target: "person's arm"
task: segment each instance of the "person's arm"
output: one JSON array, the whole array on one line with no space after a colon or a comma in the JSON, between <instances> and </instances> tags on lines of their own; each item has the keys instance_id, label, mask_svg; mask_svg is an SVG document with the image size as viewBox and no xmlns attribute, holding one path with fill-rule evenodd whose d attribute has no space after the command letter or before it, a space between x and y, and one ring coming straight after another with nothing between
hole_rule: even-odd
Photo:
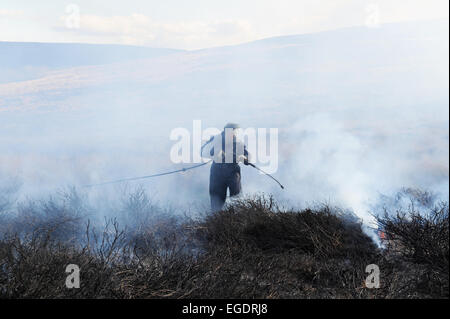
<instances>
[{"instance_id":1,"label":"person's arm","mask_svg":"<svg viewBox=\"0 0 450 319\"><path fill-rule=\"evenodd\" d=\"M235 156L237 161L239 162L243 162L245 166L249 164L250 156L250 155L245 144L242 142L238 142L239 144L238 146L237 143L236 143L234 151L234 156ZM238 152L238 148L239 146L239 150Z\"/></svg>"},{"instance_id":2,"label":"person's arm","mask_svg":"<svg viewBox=\"0 0 450 319\"><path fill-rule=\"evenodd\" d=\"M249 163L250 155L245 145L244 146L244 165L248 165Z\"/></svg>"},{"instance_id":3,"label":"person's arm","mask_svg":"<svg viewBox=\"0 0 450 319\"><path fill-rule=\"evenodd\" d=\"M201 151L200 155L203 156L203 152L204 148L214 140L214 136L213 136L201 147ZM212 147L210 151L210 156L213 156L214 154L214 147Z\"/></svg>"}]
</instances>

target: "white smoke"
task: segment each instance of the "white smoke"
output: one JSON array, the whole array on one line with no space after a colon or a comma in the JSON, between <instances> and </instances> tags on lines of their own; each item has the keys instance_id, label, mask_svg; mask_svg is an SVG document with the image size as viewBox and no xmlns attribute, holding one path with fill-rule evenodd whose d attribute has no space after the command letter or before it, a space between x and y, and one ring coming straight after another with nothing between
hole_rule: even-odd
<instances>
[{"instance_id":1,"label":"white smoke","mask_svg":"<svg viewBox=\"0 0 450 319\"><path fill-rule=\"evenodd\" d=\"M202 120L204 127L222 127L228 121L238 122L244 127L279 128L279 143L278 171L273 174L286 186L284 192L271 180L249 167L242 167L244 193L249 194L259 192L270 193L294 206L305 206L314 202L325 202L353 210L368 226L373 224L372 209L380 194L390 194L404 187L429 189L447 200L449 171L448 94L448 36L441 28L448 23L401 25L371 29L354 29L311 35L276 38L240 46L173 54L156 58L109 65L65 69L36 80L0 84L0 185L8 185L11 178L22 181L19 199L48 194L68 185L75 185L85 192L83 185L163 172L181 167L170 162L170 132L177 127L191 128L194 120ZM209 169L205 166L189 172L140 181L154 198L161 203L185 207L208 207ZM114 198L115 185L88 191L100 198L102 191Z\"/></svg>"}]
</instances>

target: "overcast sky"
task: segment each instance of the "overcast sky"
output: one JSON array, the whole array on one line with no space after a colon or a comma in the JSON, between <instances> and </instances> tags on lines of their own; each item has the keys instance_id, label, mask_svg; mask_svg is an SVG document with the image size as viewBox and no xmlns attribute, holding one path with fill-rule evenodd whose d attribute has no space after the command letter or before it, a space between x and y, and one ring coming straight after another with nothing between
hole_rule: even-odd
<instances>
[{"instance_id":1,"label":"overcast sky","mask_svg":"<svg viewBox=\"0 0 450 319\"><path fill-rule=\"evenodd\" d=\"M104 43L114 43L190 49L196 49L240 43L273 36L307 33L329 30L352 26L373 26L384 23L428 19L448 18L449 0L263 0L189 0L128 0L124 1L102 0L77 0L73 1L47 0L36 1L22 0L0 0L0 41L71 42Z\"/></svg>"}]
</instances>

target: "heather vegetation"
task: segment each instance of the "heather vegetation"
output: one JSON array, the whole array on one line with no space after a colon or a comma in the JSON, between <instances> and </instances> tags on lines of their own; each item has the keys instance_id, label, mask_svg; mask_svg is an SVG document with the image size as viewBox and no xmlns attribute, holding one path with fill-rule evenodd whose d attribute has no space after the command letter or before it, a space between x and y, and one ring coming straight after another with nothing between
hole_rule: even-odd
<instances>
[{"instance_id":1,"label":"heather vegetation","mask_svg":"<svg viewBox=\"0 0 450 319\"><path fill-rule=\"evenodd\" d=\"M6 196L0 204L0 298L449 298L449 242L448 203L440 203L428 208L411 206L406 210L386 211L377 217L385 236L380 247L363 232L359 221L340 209L324 205L309 209L297 210L282 207L270 196L259 196L233 201L218 213L182 214L153 203L146 191L139 189L124 196L114 213L102 219L96 209L85 196L73 189L42 200L29 200L12 205ZM81 288L69 289L64 285L68 274L64 271L69 263L79 265ZM380 268L380 288L367 288L365 282L367 277L366 266L374 263Z\"/></svg>"}]
</instances>

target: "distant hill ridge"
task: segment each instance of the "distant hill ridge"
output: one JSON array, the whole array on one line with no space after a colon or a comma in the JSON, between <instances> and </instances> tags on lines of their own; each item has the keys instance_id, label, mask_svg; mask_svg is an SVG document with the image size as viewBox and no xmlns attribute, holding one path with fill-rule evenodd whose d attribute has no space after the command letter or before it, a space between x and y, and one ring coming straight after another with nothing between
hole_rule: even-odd
<instances>
[{"instance_id":1,"label":"distant hill ridge","mask_svg":"<svg viewBox=\"0 0 450 319\"><path fill-rule=\"evenodd\" d=\"M93 44L71 43L44 43L22 42L0 42L0 68L31 67L63 68L87 65L93 65L106 64L144 58L151 58L184 51L182 50L122 45L110 44Z\"/></svg>"}]
</instances>

